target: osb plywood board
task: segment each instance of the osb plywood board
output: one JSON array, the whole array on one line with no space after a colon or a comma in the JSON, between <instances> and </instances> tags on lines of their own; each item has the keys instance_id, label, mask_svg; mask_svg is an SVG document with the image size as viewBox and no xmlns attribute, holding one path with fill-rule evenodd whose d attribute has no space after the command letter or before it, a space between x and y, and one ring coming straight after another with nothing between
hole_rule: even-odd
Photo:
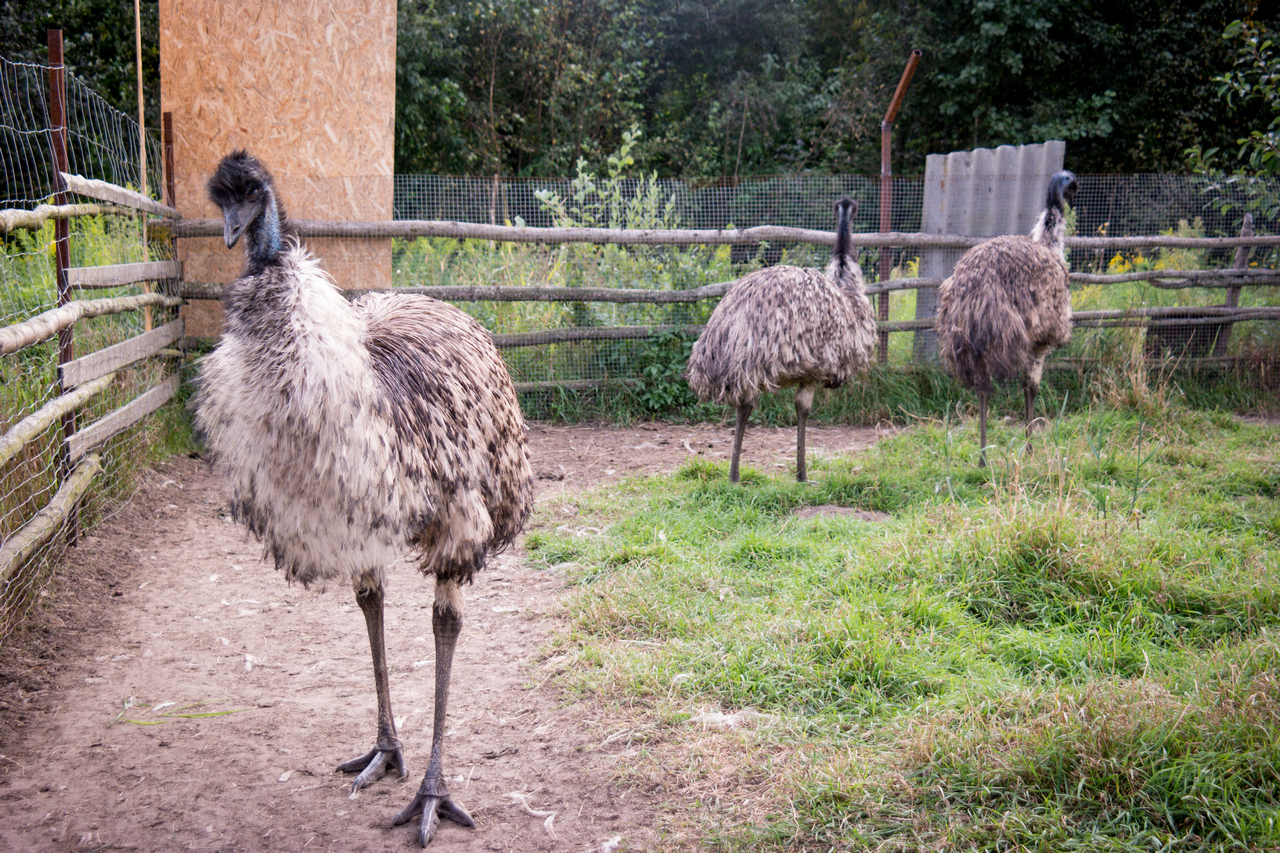
<instances>
[{"instance_id":1,"label":"osb plywood board","mask_svg":"<svg viewBox=\"0 0 1280 853\"><path fill-rule=\"evenodd\" d=\"M392 195L396 0L160 0L162 110L173 113L176 205L186 218L217 218L218 212L205 196L205 184L220 158L233 149L246 148L264 161L276 177L291 217L303 219L390 220ZM341 286L357 286L351 275L359 273L362 287L390 285L390 241L348 247L337 242L326 250L326 266ZM186 263L187 278L199 281L227 281L239 271L240 251L228 252L217 238L180 240L179 258Z\"/></svg>"}]
</instances>

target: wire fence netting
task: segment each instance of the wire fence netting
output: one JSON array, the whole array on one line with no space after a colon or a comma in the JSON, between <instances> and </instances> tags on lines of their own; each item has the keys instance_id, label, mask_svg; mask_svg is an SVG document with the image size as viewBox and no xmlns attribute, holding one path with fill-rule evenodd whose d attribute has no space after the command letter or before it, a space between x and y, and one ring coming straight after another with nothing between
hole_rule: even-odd
<instances>
[{"instance_id":1,"label":"wire fence netting","mask_svg":"<svg viewBox=\"0 0 1280 853\"><path fill-rule=\"evenodd\" d=\"M53 203L57 186L49 108L49 67L0 60L0 160L3 164L3 208L26 210ZM66 75L67 152L69 172L134 189L141 188L138 122L114 109L76 77ZM66 479L63 421L57 420L0 465L0 542L8 542L45 508ZM36 230L18 228L4 236L4 257L0 264L0 326L10 326L58 306L55 223L51 218ZM116 214L80 217L69 220L68 253L71 267L92 267L173 259L171 243L147 243L143 216ZM0 432L6 432L60 396L58 340L55 336L0 358ZM115 510L132 491L133 472L163 431L161 422L149 417L96 447L103 469L80 504L78 523L86 525ZM0 563L0 643L7 637L42 594L69 540L65 529L52 534L26 558ZM174 369L172 359L150 358L116 371L116 378L74 415L81 428L128 404ZM80 357L138 336L149 321L155 327L177 317L177 310L154 307L150 312L132 311L78 320L74 327L74 355ZM161 148L157 140L147 134L148 187L160 187ZM139 294L143 286L136 285L72 292L73 299L98 299ZM95 201L70 195L69 202Z\"/></svg>"},{"instance_id":2,"label":"wire fence netting","mask_svg":"<svg viewBox=\"0 0 1280 853\"><path fill-rule=\"evenodd\" d=\"M881 183L878 176L794 176L688 181L585 173L559 179L454 177L430 175L281 179L282 198L295 219L374 222L367 236L306 239L343 289L496 285L518 289L563 288L584 290L584 297L457 301L497 337L512 375L536 408L536 395L615 385L652 391L654 412L672 399L661 395L682 386L683 361L716 300L619 302L586 298L586 290L683 291L731 282L754 268L777 263L824 267L830 250L820 243L782 239L730 244L716 241L669 245L513 241L396 236L399 222L421 220L518 226L711 231L769 226L831 232L834 202L845 195L858 201L854 234L881 231ZM1152 175L1081 175L1070 223L1076 236L1235 236L1245 210L1265 210L1280 192L1278 183L1217 182L1194 176ZM0 60L0 161L3 165L3 207L28 210L52 202L57 185L49 110L49 67ZM69 172L128 188L143 188L139 136L146 139L146 186L153 195L161 183L161 144L72 75L67 75L66 113ZM36 230L17 229L5 236L5 256L0 268L0 326L24 320L57 304L53 221ZM0 537L7 538L36 515L59 486L63 425L55 424L0 467ZM69 247L73 268L175 259L171 242L146 242L146 217L117 213L71 219ZM45 341L0 358L0 417L9 428L59 395L57 343ZM1069 249L1073 272L1222 269L1236 262L1230 248ZM1165 289L1139 282L1077 285L1072 298L1076 310L1219 305L1222 288ZM109 513L130 486L130 467L163 431L163 420L148 417L101 448L106 474L84 505L87 517ZM161 357L129 367L77 417L85 424L129 402L174 368ZM2 641L17 614L39 596L49 563L66 539L56 535L24 572L4 571ZM143 312L133 311L76 323L77 356L136 336L148 323ZM862 245L859 258L868 283L919 277L920 250ZM888 230L908 234L922 231L925 180L907 175L892 180ZM1148 353L1139 328L1082 328L1060 357L1085 360L1110 347ZM1218 327L1230 334L1229 356L1275 351L1275 321L1250 320ZM885 296L888 323L908 328L916 318L916 290L905 288ZM917 360L914 331L890 334L887 361L902 366ZM1240 306L1276 306L1280 291L1268 286L1244 288ZM74 293L77 299L137 294L141 285ZM1276 269L1276 248L1255 251L1250 266ZM177 314L156 307L150 321L159 326ZM1003 176L991 175L988 191L999 201ZM1261 218L1253 228L1260 235L1274 232L1275 223Z\"/></svg>"},{"instance_id":3,"label":"wire fence netting","mask_svg":"<svg viewBox=\"0 0 1280 853\"><path fill-rule=\"evenodd\" d=\"M540 226L575 225L712 230L766 225L832 231L834 201L844 195L859 201L854 232L880 231L880 180L865 176L797 176L700 183L636 179L489 179L415 175L395 177L393 206L396 220L418 219ZM790 242L724 245L655 246L523 245L421 238L390 240L387 249L396 286L475 284L680 290L733 279L760 265L779 263L823 267L830 256L827 246ZM1280 195L1280 183L1217 182L1188 175L1142 174L1134 175L1081 175L1071 214L1072 234L1084 237L1149 236L1211 237L1238 236L1243 215L1263 197ZM554 343L505 353L517 382L603 381L638 377L668 361L676 339ZM714 306L709 302L666 306L593 303L474 303L466 307L498 334L550 327L648 325L676 327L704 322ZM1068 252L1072 271L1112 274L1154 269L1193 270L1231 267L1236 250L1148 248L1073 249ZM1220 304L1224 291L1205 287L1171 291L1141 283L1079 286L1074 302L1079 310ZM894 178L888 230L910 234L923 230L924 177ZM879 281L882 250L888 254L889 279L918 276L920 249L863 248L859 257L868 284ZM1272 323L1259 321L1237 324L1231 336L1233 354L1269 345ZM1087 330L1060 356L1085 359L1123 332ZM917 320L915 290L902 290L888 296L889 322ZM888 361L902 365L918 358L915 332L890 335ZM1240 304L1276 305L1276 288L1247 288ZM1274 249L1254 252L1250 266L1275 268L1277 255ZM1001 175L988 180L995 203L1001 202ZM1258 235L1270 233L1275 224L1260 220L1253 227Z\"/></svg>"},{"instance_id":4,"label":"wire fence netting","mask_svg":"<svg viewBox=\"0 0 1280 853\"><path fill-rule=\"evenodd\" d=\"M880 179L867 176L795 176L700 182L582 173L575 178L495 178L404 175L389 177L279 180L290 214L299 220L367 220L369 237L310 237L306 240L343 288L494 286L509 288L625 289L678 291L731 282L753 268L778 263L824 268L829 246L788 239L730 244L630 245L396 236L395 225L411 220L521 226L710 231L770 226L829 232L834 228L834 201L846 195L860 202L853 225L854 234L880 231ZM676 377L679 363L714 307L715 299L675 303L599 301L588 296L581 300L545 297L520 301L461 301L457 303L498 336L513 378L523 389L561 389L643 382L656 375ZM1070 214L1072 233L1082 237L1152 236L1215 237L1238 235L1244 211L1280 191L1280 184L1222 183L1187 175L1141 174L1137 175L1083 175ZM1136 247L1123 249L1072 248L1068 253L1072 271L1111 274L1145 270L1222 269L1234 264L1234 249ZM1173 290L1137 283L1079 286L1074 301L1079 311L1221 305L1223 289L1207 287ZM925 179L908 176L893 179L888 230L911 235L922 230ZM883 250L891 280L919 276L921 249L862 247L859 258L868 284L879 283ZM1252 320L1218 328L1213 334L1230 334L1231 354L1249 353L1270 344L1273 322ZM1131 332L1083 329L1059 357L1088 359ZM901 366L919 361L921 331L896 331L888 336L887 362ZM886 296L889 324L918 323L916 290L902 289ZM372 199L392 216L381 231L372 217L352 215L359 199ZM1276 305L1275 287L1249 287L1241 297L1241 305ZM531 343L545 330L583 330L584 339ZM1000 188L1008 176L996 175L985 181L996 206L1015 195ZM1276 268L1276 250L1255 251L1252 267ZM1259 235L1270 233L1274 223L1259 220L1253 228Z\"/></svg>"}]
</instances>

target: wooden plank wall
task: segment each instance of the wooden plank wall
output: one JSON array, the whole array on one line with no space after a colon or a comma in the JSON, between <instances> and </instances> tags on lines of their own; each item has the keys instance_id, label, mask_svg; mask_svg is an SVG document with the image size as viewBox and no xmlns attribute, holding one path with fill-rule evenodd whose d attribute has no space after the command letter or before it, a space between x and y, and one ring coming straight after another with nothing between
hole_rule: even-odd
<instances>
[{"instance_id":1,"label":"wooden plank wall","mask_svg":"<svg viewBox=\"0 0 1280 853\"><path fill-rule=\"evenodd\" d=\"M176 205L186 218L211 218L220 215L205 196L205 184L220 158L235 148L246 148L265 162L276 177L288 214L298 219L390 220L392 215L396 0L160 0L160 43L163 110L173 113ZM390 239L308 241L341 287L385 287L391 284ZM180 239L177 252L189 281L226 282L240 270L242 246L228 252L220 238ZM188 336L216 336L221 312L218 303L203 302L184 308Z\"/></svg>"}]
</instances>

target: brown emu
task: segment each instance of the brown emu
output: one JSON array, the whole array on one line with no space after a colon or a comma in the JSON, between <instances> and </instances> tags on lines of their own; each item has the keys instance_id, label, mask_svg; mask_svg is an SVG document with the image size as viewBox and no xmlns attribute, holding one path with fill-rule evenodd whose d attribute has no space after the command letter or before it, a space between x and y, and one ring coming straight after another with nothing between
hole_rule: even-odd
<instances>
[{"instance_id":1,"label":"brown emu","mask_svg":"<svg viewBox=\"0 0 1280 853\"><path fill-rule=\"evenodd\" d=\"M939 289L936 327L941 358L947 370L978 396L980 409L980 467L985 467L986 431L988 404L993 385L1022 373L1028 438L1045 359L1050 352L1070 341L1072 324L1068 269L1064 256L1066 204L1070 204L1079 186L1073 173L1062 170L1050 178L1045 209L1029 237L1015 235L995 237L967 250Z\"/></svg>"},{"instance_id":2,"label":"brown emu","mask_svg":"<svg viewBox=\"0 0 1280 853\"><path fill-rule=\"evenodd\" d=\"M737 419L729 476L731 482L739 482L739 459L748 418L763 391L796 385L797 443L797 480L806 481L805 426L817 386L838 387L867 366L876 335L875 320L848 231L857 203L844 197L837 204L836 243L825 274L815 269L781 265L757 270L736 281L717 306L691 352L688 369L689 385L700 398L735 406Z\"/></svg>"},{"instance_id":3,"label":"brown emu","mask_svg":"<svg viewBox=\"0 0 1280 853\"><path fill-rule=\"evenodd\" d=\"M292 232L267 169L243 150L224 157L208 184L209 196L223 211L225 242L230 249L244 235L247 259L241 276L225 288L226 327L220 346L202 362L195 420L214 461L231 479L233 514L257 537L289 581L308 585L338 579L352 583L368 629L378 704L376 746L366 754L341 765L339 771L356 772L352 793L394 769L403 779L407 772L391 709L383 630L384 570L410 553L422 573L436 578L432 623L436 650L434 725L430 763L413 801L392 820L397 826L420 814L418 841L426 846L442 817L474 827L470 814L450 799L443 773L443 742L452 657L462 622L463 588L493 553L512 542L528 516L532 501L532 477L525 440L525 426L510 377L488 334L468 316L444 303L413 295L371 294L349 303Z\"/></svg>"}]
</instances>

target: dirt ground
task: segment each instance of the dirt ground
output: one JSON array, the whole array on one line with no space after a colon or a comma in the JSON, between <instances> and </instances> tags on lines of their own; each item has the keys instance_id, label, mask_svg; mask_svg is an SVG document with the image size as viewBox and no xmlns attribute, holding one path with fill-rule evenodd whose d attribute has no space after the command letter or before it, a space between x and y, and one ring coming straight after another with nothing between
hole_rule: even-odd
<instances>
[{"instance_id":1,"label":"dirt ground","mask_svg":"<svg viewBox=\"0 0 1280 853\"><path fill-rule=\"evenodd\" d=\"M363 618L347 587L320 592L291 587L260 557L260 547L230 521L223 484L204 461L180 457L142 475L138 495L73 549L45 607L0 655L0 851L199 850L221 851L413 849L413 825L391 828L388 821L413 796L429 754L434 657L430 618L433 587L405 564L391 573L387 611L387 642L393 706L411 773L405 784L388 776L350 800L349 779L333 769L373 745L376 705ZM473 831L445 822L431 846L434 851L574 851L651 850L679 843L670 800L679 795L657 783L630 783L617 769L633 752L624 717L559 690L546 646L563 624L559 601L565 586L557 571L529 568L519 546L493 560L472 588L454 668L445 759L451 793L477 820ZM530 426L538 504L546 508L571 501L575 493L629 476L673 471L691 454L727 459L733 434L727 426L656 424L631 428ZM748 433L743 463L772 473L794 466L794 429L755 428ZM874 429L810 426L810 454L841 454L864 450L878 437Z\"/></svg>"}]
</instances>

